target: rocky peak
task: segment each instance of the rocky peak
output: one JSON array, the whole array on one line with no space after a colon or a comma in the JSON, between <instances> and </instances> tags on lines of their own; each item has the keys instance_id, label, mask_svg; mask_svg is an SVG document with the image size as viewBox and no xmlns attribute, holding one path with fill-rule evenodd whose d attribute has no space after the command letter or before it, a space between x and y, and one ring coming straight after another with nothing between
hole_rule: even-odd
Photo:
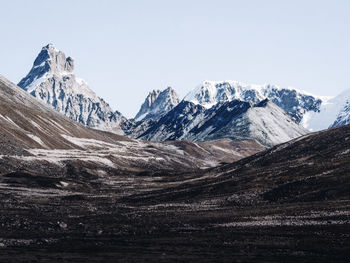
<instances>
[{"instance_id":1,"label":"rocky peak","mask_svg":"<svg viewBox=\"0 0 350 263\"><path fill-rule=\"evenodd\" d=\"M177 94L173 88L169 87L162 91L158 90L154 90L149 93L141 107L135 118L137 121L150 118L159 118L166 113L175 107L179 103L179 99Z\"/></svg>"},{"instance_id":2,"label":"rocky peak","mask_svg":"<svg viewBox=\"0 0 350 263\"><path fill-rule=\"evenodd\" d=\"M73 72L74 68L74 60L70 57L66 57L64 53L57 49L54 45L50 44L44 46L34 62L34 67L42 65L44 63L49 65L49 68L51 72L59 73L62 72Z\"/></svg>"},{"instance_id":3,"label":"rocky peak","mask_svg":"<svg viewBox=\"0 0 350 263\"><path fill-rule=\"evenodd\" d=\"M51 43L43 47L35 60L32 68L26 77L21 80L18 85L39 100L49 105L57 111L78 122L89 127L113 132L122 134L120 124L126 120L119 112L115 111L102 99L98 97L85 81L75 76L73 72L74 68L74 60L70 57L66 57L64 53L60 51Z\"/></svg>"},{"instance_id":4,"label":"rocky peak","mask_svg":"<svg viewBox=\"0 0 350 263\"><path fill-rule=\"evenodd\" d=\"M29 85L36 80L42 78L45 74L56 75L61 75L72 74L74 70L74 60L70 57L66 57L64 53L60 51L52 44L48 44L42 48L35 60L32 68L26 77L21 80L18 84L20 87L27 90L32 87Z\"/></svg>"}]
</instances>

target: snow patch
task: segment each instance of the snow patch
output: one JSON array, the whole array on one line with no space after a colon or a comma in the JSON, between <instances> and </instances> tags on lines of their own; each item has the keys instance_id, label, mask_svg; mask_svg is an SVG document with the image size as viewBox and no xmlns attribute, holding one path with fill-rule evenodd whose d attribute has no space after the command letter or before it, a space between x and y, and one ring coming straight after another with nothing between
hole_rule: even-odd
<instances>
[{"instance_id":1,"label":"snow patch","mask_svg":"<svg viewBox=\"0 0 350 263\"><path fill-rule=\"evenodd\" d=\"M31 134L27 134L28 137L35 141L39 144L45 147L47 146L42 142L42 140L40 138L35 135Z\"/></svg>"}]
</instances>

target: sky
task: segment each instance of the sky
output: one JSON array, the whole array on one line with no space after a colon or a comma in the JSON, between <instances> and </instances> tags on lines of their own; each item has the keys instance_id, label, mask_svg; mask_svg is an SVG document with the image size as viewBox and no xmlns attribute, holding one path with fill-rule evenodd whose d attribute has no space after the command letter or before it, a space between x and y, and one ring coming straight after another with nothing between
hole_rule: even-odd
<instances>
[{"instance_id":1,"label":"sky","mask_svg":"<svg viewBox=\"0 0 350 263\"><path fill-rule=\"evenodd\" d=\"M274 84L284 87L293 87L319 95L333 96L350 87L350 1L334 0L254 0L237 1L233 0L175 0L132 0L128 1L110 0L62 0L58 1L26 0L0 0L1 8L0 74L16 83L29 72L35 58L45 44L52 43L67 55L74 58L76 75L88 82L93 90L110 104L114 110L118 110L128 117L134 117L150 90L157 89L161 90L171 86L182 97L205 80L235 80L250 84Z\"/></svg>"}]
</instances>

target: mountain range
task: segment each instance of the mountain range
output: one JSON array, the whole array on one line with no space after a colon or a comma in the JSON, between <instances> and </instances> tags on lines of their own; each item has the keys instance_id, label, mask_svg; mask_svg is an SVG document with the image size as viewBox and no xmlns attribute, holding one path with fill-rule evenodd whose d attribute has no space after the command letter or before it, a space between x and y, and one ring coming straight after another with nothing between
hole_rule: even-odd
<instances>
[{"instance_id":1,"label":"mountain range","mask_svg":"<svg viewBox=\"0 0 350 263\"><path fill-rule=\"evenodd\" d=\"M42 48L27 76L17 84L32 95L68 117L88 127L108 131L135 138L153 141L176 140L209 141L217 139L228 138L235 140L254 140L267 147L295 138L308 132L344 125L350 122L349 104L350 100L350 93L346 92L334 98L317 96L292 88L281 88L275 85L249 85L235 81L205 81L192 90L181 100L173 88L169 87L164 90L154 90L149 93L134 119L128 119L119 112L112 109L107 102L97 96L85 81L76 77L74 73L74 60L50 44Z\"/></svg>"},{"instance_id":2,"label":"mountain range","mask_svg":"<svg viewBox=\"0 0 350 263\"><path fill-rule=\"evenodd\" d=\"M202 106L187 101L183 101L143 132L136 137L152 141L181 140L200 141L211 141L224 138L229 138L235 141L248 140L246 139L254 140L265 146L271 146L298 137L307 133L307 130L299 125L287 114L279 107L271 101L266 99L256 104L237 100L228 102L218 103L214 106L208 109Z\"/></svg>"}]
</instances>

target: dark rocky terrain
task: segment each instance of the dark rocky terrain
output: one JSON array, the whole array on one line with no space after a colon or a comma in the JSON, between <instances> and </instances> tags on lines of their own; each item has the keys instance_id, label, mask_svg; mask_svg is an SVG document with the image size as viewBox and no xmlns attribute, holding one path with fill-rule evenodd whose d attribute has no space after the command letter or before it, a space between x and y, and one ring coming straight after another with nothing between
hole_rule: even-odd
<instances>
[{"instance_id":1,"label":"dark rocky terrain","mask_svg":"<svg viewBox=\"0 0 350 263\"><path fill-rule=\"evenodd\" d=\"M350 255L350 126L345 126L307 135L240 160L210 168L210 161L225 162L213 148L231 155L232 159L239 154L248 156L247 149L258 151L254 142L240 142L236 144L229 141L196 144L188 142L155 143L138 141L104 132L89 129L46 107L1 77L0 178L0 262L228 262L349 262ZM206 163L209 168L201 169Z\"/></svg>"},{"instance_id":2,"label":"dark rocky terrain","mask_svg":"<svg viewBox=\"0 0 350 263\"><path fill-rule=\"evenodd\" d=\"M0 186L2 198L1 207L1 236L0 260L6 262L29 261L52 262L102 262L168 261L273 262L348 262L350 255L350 188L350 154L350 127L344 126L280 145L237 162L202 171L176 172L158 170L139 173L122 174L115 170L96 172L96 166L79 170L80 164L71 162L69 172L61 177L48 169L37 174L20 171L2 174Z\"/></svg>"}]
</instances>

